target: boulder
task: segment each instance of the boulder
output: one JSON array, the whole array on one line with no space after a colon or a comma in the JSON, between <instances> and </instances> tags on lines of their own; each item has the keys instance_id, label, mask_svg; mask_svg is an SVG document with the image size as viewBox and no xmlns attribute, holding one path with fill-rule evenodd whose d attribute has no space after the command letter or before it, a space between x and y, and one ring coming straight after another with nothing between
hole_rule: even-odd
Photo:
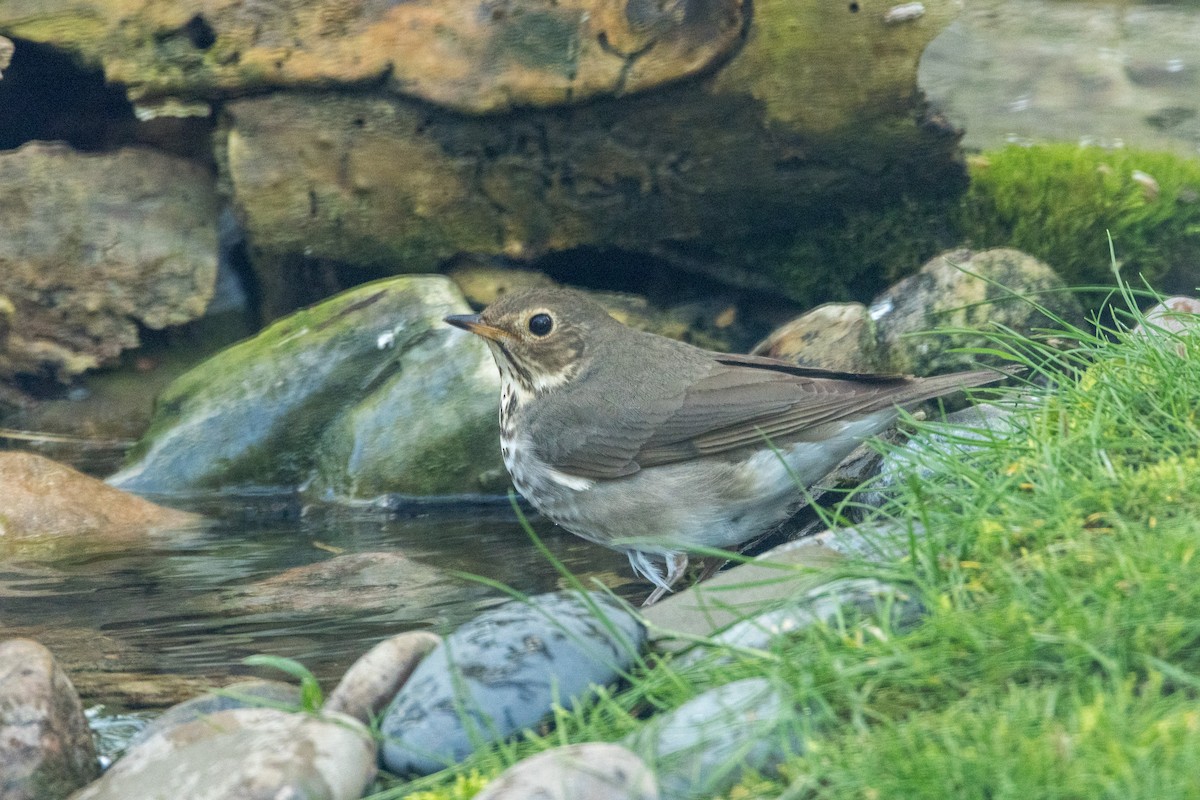
<instances>
[{"instance_id":1,"label":"boulder","mask_svg":"<svg viewBox=\"0 0 1200 800\"><path fill-rule=\"evenodd\" d=\"M484 481L502 469L496 421L499 377L487 348L477 338L442 323L443 316L470 310L448 279L440 276L407 276L367 284L276 322L254 337L221 352L174 381L160 397L152 426L132 452L127 466L109 480L114 485L138 491L168 491L244 485L309 485L314 493L329 497L372 497L389 492L412 495L481 493Z\"/></svg>"},{"instance_id":2,"label":"boulder","mask_svg":"<svg viewBox=\"0 0 1200 800\"><path fill-rule=\"evenodd\" d=\"M26 639L0 640L0 800L58 800L98 775L99 764L79 697L66 674L60 669L50 651L37 642Z\"/></svg>"},{"instance_id":3,"label":"boulder","mask_svg":"<svg viewBox=\"0 0 1200 800\"><path fill-rule=\"evenodd\" d=\"M211 298L217 272L217 199L212 175L199 164L147 150L127 148L107 153L81 153L59 144L29 143L14 151L0 152L0 367L0 380L24 373L51 374L62 380L115 360L125 350L139 345L138 325L158 329L200 318Z\"/></svg>"},{"instance_id":4,"label":"boulder","mask_svg":"<svg viewBox=\"0 0 1200 800\"><path fill-rule=\"evenodd\" d=\"M101 63L109 82L126 84L129 96L150 112L169 96L241 95L270 88L310 88L368 83L383 84L389 91L474 114L523 106L569 103L641 90L695 74L728 54L741 40L748 10L740 1L654 3L581 0L547 3L536 0L505 0L481 4L476 0L420 0L399 4L319 0L298 10L274 3L248 8L236 0L127 4L52 0L7 15L0 12L0 29L22 38L73 50L85 61Z\"/></svg>"}]
</instances>

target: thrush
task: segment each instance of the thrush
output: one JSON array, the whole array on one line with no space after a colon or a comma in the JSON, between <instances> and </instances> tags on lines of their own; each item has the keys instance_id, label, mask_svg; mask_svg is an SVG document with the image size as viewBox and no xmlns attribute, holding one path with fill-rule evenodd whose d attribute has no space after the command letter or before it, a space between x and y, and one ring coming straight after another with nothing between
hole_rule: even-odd
<instances>
[{"instance_id":1,"label":"thrush","mask_svg":"<svg viewBox=\"0 0 1200 800\"><path fill-rule=\"evenodd\" d=\"M803 491L833 470L862 441L889 428L903 408L958 389L996 381L1004 375L990 369L924 378L822 371L768 358L718 353L622 325L591 299L572 290L540 288L508 294L476 315L450 315L444 321L484 338L501 374L500 425L502 458L517 490L545 517L585 539L626 553L633 571L655 585L645 604L657 601L683 575L691 547L728 548L747 542L781 523L803 500Z\"/></svg>"}]
</instances>

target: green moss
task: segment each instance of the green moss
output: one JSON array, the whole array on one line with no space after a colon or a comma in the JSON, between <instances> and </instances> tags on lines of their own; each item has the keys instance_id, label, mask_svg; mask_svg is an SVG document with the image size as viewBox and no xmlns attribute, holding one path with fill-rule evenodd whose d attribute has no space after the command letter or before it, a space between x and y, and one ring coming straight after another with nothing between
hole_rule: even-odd
<instances>
[{"instance_id":1,"label":"green moss","mask_svg":"<svg viewBox=\"0 0 1200 800\"><path fill-rule=\"evenodd\" d=\"M1011 146L982 154L970 164L970 187L962 198L922 200L906 199L885 206L829 209L822 218L798 221L791 236L726 252L728 258L739 258L747 269L769 276L791 297L806 304L842 299L867 300L886 285L913 272L936 253L965 243L978 250L1001 246L1014 247L1047 262L1070 286L1112 286L1107 234L1112 233L1125 279L1138 283L1140 277L1166 292L1187 291L1196 286L1200 259L1200 161L1166 153L1055 144L1027 147Z\"/></svg>"},{"instance_id":2,"label":"green moss","mask_svg":"<svg viewBox=\"0 0 1200 800\"><path fill-rule=\"evenodd\" d=\"M1115 240L1124 276L1135 283L1139 275L1155 286L1178 286L1189 278L1193 287L1200 258L1200 161L1170 154L1127 149L1111 150L1067 144L1051 144L1028 147L1011 146L984 154L971 167L971 186L963 202L957 224L967 242L979 248L1001 245L1016 247L1047 262L1071 285L1112 284L1106 232Z\"/></svg>"}]
</instances>

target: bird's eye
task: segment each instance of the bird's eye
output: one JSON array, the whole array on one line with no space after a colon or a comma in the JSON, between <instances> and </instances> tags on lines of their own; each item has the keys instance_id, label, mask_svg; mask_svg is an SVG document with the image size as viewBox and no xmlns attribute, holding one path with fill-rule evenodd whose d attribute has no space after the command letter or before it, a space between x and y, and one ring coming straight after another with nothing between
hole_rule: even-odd
<instances>
[{"instance_id":1,"label":"bird's eye","mask_svg":"<svg viewBox=\"0 0 1200 800\"><path fill-rule=\"evenodd\" d=\"M553 321L550 315L545 313L539 313L532 316L528 322L528 328L530 332L539 337L543 337L549 334L553 327Z\"/></svg>"}]
</instances>

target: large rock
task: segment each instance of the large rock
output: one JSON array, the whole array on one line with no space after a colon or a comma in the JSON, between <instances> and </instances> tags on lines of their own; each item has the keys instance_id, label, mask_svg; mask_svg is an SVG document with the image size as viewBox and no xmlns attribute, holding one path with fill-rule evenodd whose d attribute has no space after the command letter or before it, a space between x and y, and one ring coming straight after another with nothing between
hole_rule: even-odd
<instances>
[{"instance_id":1,"label":"large rock","mask_svg":"<svg viewBox=\"0 0 1200 800\"><path fill-rule=\"evenodd\" d=\"M59 668L50 652L37 642L26 639L11 639L0 642L0 800L58 800L90 780L99 772L99 764L80 700L66 674Z\"/></svg>"},{"instance_id":2,"label":"large rock","mask_svg":"<svg viewBox=\"0 0 1200 800\"><path fill-rule=\"evenodd\" d=\"M53 537L94 535L121 538L144 535L148 531L193 527L201 522L198 516L158 505L107 485L101 481L39 455L20 452L0 452L0 541L32 540Z\"/></svg>"},{"instance_id":3,"label":"large rock","mask_svg":"<svg viewBox=\"0 0 1200 800\"><path fill-rule=\"evenodd\" d=\"M103 154L81 154L62 145L33 143L0 156L0 380L18 373L52 373L62 380L113 360L124 350L139 345L138 325L156 329L187 322L202 315L212 294L217 270L217 201L212 175L196 164L148 150L125 149Z\"/></svg>"},{"instance_id":4,"label":"large rock","mask_svg":"<svg viewBox=\"0 0 1200 800\"><path fill-rule=\"evenodd\" d=\"M499 0L417 0L398 4L348 0L320 0L297 8L273 2L248 7L238 0L122 3L51 0L9 10L0 5L0 29L19 37L74 50L87 61L100 62L109 81L126 84L129 96L146 104L165 95L239 95L264 88L383 83L390 91L470 112L506 110L518 106L560 104L637 91L698 72L731 51L741 41L747 9L740 0L649 2L642 0Z\"/></svg>"},{"instance_id":5,"label":"large rock","mask_svg":"<svg viewBox=\"0 0 1200 800\"><path fill-rule=\"evenodd\" d=\"M613 682L630 666L645 637L637 618L603 593L559 593L535 596L527 602L513 601L486 612L456 630L419 664L386 712L379 728L384 738L382 754L384 766L395 774L430 773L461 760L478 746L513 734L548 716L556 704L572 709L597 687Z\"/></svg>"},{"instance_id":6,"label":"large rock","mask_svg":"<svg viewBox=\"0 0 1200 800\"><path fill-rule=\"evenodd\" d=\"M496 418L499 379L490 355L481 341L442 323L443 316L470 310L447 278L436 276L409 276L367 284L279 321L255 337L220 353L179 378L160 396L155 420L125 469L109 480L115 485L139 491L165 491L239 485L293 485L312 480L313 491L333 496L371 497L388 492L414 495L479 493L482 479L501 469Z\"/></svg>"},{"instance_id":7,"label":"large rock","mask_svg":"<svg viewBox=\"0 0 1200 800\"><path fill-rule=\"evenodd\" d=\"M70 796L72 800L179 800L211 800L283 798L302 800L358 800L375 775L376 746L368 730L352 718L338 714L315 716L263 708L242 708L215 713L155 734L130 751L94 783Z\"/></svg>"}]
</instances>

